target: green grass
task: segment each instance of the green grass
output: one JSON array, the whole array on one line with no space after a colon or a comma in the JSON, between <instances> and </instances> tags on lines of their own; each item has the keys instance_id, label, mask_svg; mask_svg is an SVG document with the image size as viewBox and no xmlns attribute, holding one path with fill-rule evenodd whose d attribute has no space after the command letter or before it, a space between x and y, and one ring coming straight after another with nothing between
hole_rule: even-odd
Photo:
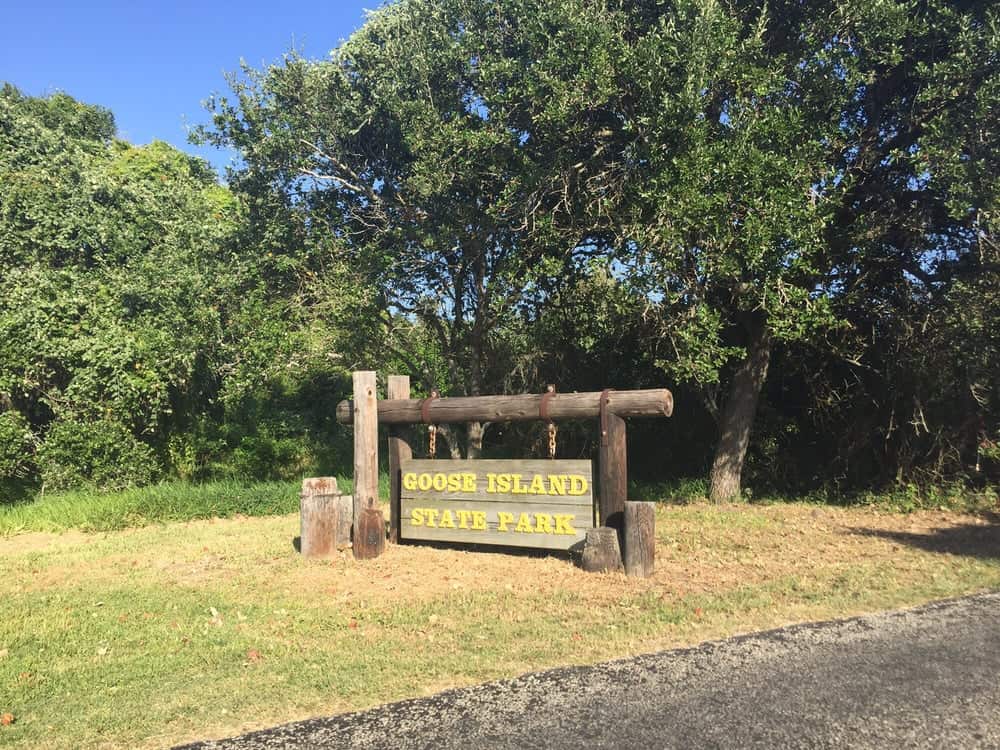
<instances>
[{"instance_id":1,"label":"green grass","mask_svg":"<svg viewBox=\"0 0 1000 750\"><path fill-rule=\"evenodd\" d=\"M71 529L90 531L108 531L159 523L230 517L238 515L253 516L275 515L298 512L300 484L295 482L265 482L247 483L232 481L220 481L198 484L176 481L146 487L108 493L90 490L41 495L31 501L12 504L0 504L0 536L27 531L61 531ZM337 485L345 494L352 491L351 477L339 476ZM388 478L384 474L380 479L380 491L383 497L388 497Z\"/></svg>"},{"instance_id":2,"label":"green grass","mask_svg":"<svg viewBox=\"0 0 1000 750\"><path fill-rule=\"evenodd\" d=\"M928 509L951 510L970 512L986 511L1000 508L1000 496L996 488L989 486L979 489L971 489L961 482L948 484L930 485L902 484L880 492L868 491L856 493L845 498L838 504L877 507L896 512L909 512ZM837 502L837 498L830 498L821 494L813 499L817 502Z\"/></svg>"},{"instance_id":3,"label":"green grass","mask_svg":"<svg viewBox=\"0 0 1000 750\"><path fill-rule=\"evenodd\" d=\"M677 505L684 505L704 501L708 495L708 481L704 478L680 478L668 480L653 481L643 480L630 480L628 484L628 497L633 500L666 502Z\"/></svg>"},{"instance_id":4,"label":"green grass","mask_svg":"<svg viewBox=\"0 0 1000 750\"><path fill-rule=\"evenodd\" d=\"M1000 507L1000 494L994 487L973 488L962 482L921 485L911 483L895 485L879 490L864 490L844 491L833 488L823 488L797 494L785 492L757 492L745 486L741 501L757 505L784 503L809 503L828 506L851 507L865 506L892 512L906 513L921 510L946 510L966 512L989 511ZM703 477L684 477L660 481L630 480L627 494L631 500L665 502L675 505L686 505L706 502L709 492L708 480Z\"/></svg>"},{"instance_id":5,"label":"green grass","mask_svg":"<svg viewBox=\"0 0 1000 750\"><path fill-rule=\"evenodd\" d=\"M298 507L298 491L296 485L287 482L243 483L221 481L200 485L174 482L110 493L79 491L40 496L32 502L0 507L0 535L28 531L57 531L71 529L90 531L107 531L155 523L237 515L268 515L291 512Z\"/></svg>"}]
</instances>

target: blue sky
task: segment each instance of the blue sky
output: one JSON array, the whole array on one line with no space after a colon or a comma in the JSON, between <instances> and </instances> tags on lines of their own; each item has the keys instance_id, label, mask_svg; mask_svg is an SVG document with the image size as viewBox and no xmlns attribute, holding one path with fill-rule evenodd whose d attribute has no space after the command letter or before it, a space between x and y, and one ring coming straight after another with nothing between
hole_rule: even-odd
<instances>
[{"instance_id":1,"label":"blue sky","mask_svg":"<svg viewBox=\"0 0 1000 750\"><path fill-rule=\"evenodd\" d=\"M208 159L220 170L231 156L214 149L197 149L186 142L187 127L209 119L201 102L214 92L227 92L224 73L238 68L241 58L257 68L274 61L293 46L308 58L323 58L364 21L366 10L382 6L382 0L336 0L327 3L271 2L220 3L207 0L200 2L33 2L23 0L6 4L0 29L0 81L9 81L27 94L39 96L61 90L87 103L103 105L114 112L120 136L139 145L157 138Z\"/></svg>"}]
</instances>

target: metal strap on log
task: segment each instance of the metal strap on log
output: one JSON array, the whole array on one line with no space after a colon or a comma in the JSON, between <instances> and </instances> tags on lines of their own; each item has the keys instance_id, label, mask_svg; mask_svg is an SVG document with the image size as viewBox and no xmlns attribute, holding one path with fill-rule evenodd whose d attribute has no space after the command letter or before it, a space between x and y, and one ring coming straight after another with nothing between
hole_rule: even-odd
<instances>
[{"instance_id":1,"label":"metal strap on log","mask_svg":"<svg viewBox=\"0 0 1000 750\"><path fill-rule=\"evenodd\" d=\"M430 424L432 423L429 417L429 408L432 402L439 398L439 393L433 389L428 397L419 401L420 405L420 421L425 424Z\"/></svg>"},{"instance_id":2,"label":"metal strap on log","mask_svg":"<svg viewBox=\"0 0 1000 750\"><path fill-rule=\"evenodd\" d=\"M669 417L673 410L673 396L666 388L627 391L611 391L602 399L602 392L538 394L438 398L434 399L402 399L378 401L378 421L383 424L439 424L478 421L539 421L544 400L548 420L585 419L600 417L602 401L607 413L622 417ZM336 406L337 422L350 425L353 421L353 401L342 401Z\"/></svg>"},{"instance_id":3,"label":"metal strap on log","mask_svg":"<svg viewBox=\"0 0 1000 750\"><path fill-rule=\"evenodd\" d=\"M542 421L551 422L552 420L550 415L548 406L551 399L555 394L555 385L548 385L546 393L542 394L541 401L539 407L539 417Z\"/></svg>"}]
</instances>

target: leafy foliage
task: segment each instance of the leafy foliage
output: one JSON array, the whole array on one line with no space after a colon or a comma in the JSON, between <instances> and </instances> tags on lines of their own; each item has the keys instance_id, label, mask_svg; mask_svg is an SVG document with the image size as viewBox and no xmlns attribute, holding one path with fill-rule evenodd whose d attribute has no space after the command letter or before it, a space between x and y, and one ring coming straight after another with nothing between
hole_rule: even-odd
<instances>
[{"instance_id":1,"label":"leafy foliage","mask_svg":"<svg viewBox=\"0 0 1000 750\"><path fill-rule=\"evenodd\" d=\"M223 268L226 240L238 218L237 205L202 163L160 142L137 148L113 139L113 118L103 109L84 105L61 93L45 100L26 97L7 85L0 96L0 321L0 409L22 415L39 441L38 466L44 479L64 488L82 480L107 487L148 482L162 467L154 455L170 431L184 428L196 403L201 409L218 390L218 378L226 350L222 347L224 316L218 301L228 293ZM16 467L5 466L4 476L13 476Z\"/></svg>"},{"instance_id":2,"label":"leafy foliage","mask_svg":"<svg viewBox=\"0 0 1000 750\"><path fill-rule=\"evenodd\" d=\"M89 420L85 421L62 418L50 425L43 442L38 451L37 460L41 476L47 487L57 490L63 490L94 485L111 491L150 483L158 475L158 465L152 449L138 440L126 426L112 420Z\"/></svg>"},{"instance_id":3,"label":"leafy foliage","mask_svg":"<svg viewBox=\"0 0 1000 750\"><path fill-rule=\"evenodd\" d=\"M22 478L31 471L33 450L35 439L27 419L17 411L7 411L0 414L0 477L9 478Z\"/></svg>"},{"instance_id":4,"label":"leafy foliage","mask_svg":"<svg viewBox=\"0 0 1000 750\"><path fill-rule=\"evenodd\" d=\"M326 61L308 62L290 54L282 64L232 80L235 96L214 101L214 129L203 131L203 139L240 149L247 165L230 176L233 188L248 196L265 245L275 224L283 224L300 239L293 249L315 280L311 309L342 331L341 349L356 361L371 362L387 349L430 389L442 379L449 393L477 393L498 386L507 354L504 331L518 324L517 316L576 264L588 226L574 226L576 194L556 172L577 160L587 144L569 145L592 124L566 129L566 119L580 90L604 97L618 94L606 70L591 67L614 53L619 30L595 21L604 13L584 2L512 3L503 6L418 0L384 7ZM336 290L333 302L320 303L320 290ZM524 70L523 60L538 57L536 67Z\"/></svg>"},{"instance_id":5,"label":"leafy foliage","mask_svg":"<svg viewBox=\"0 0 1000 750\"><path fill-rule=\"evenodd\" d=\"M929 336L917 341L898 332L924 330L932 316L948 340L972 342L987 326L957 319L950 301L988 286L996 197L996 118L989 104L997 82L996 9L929 1L774 3L678 0L668 3L511 0L503 2L403 0L379 11L326 61L307 61L290 54L283 63L233 79L234 96L213 102L213 126L201 138L240 149L246 165L231 175L233 188L247 198L260 246L282 245L309 290L295 298L306 316L325 323L336 348L353 363L382 364L419 375L423 387L459 393L539 387L549 378L570 389L612 372L614 384L656 382L656 368L699 399L720 435L712 478L722 497L737 491L760 396L775 397L787 384L765 389L770 358L794 359L800 408L790 415L776 401L759 411L766 434L751 452L756 478L792 444L829 448L821 435L837 417L825 407L877 372L877 403L927 400L893 371L919 373L929 386L942 370ZM885 462L906 474L918 451L931 450L940 468L970 466L966 448L945 461L957 420L938 414L938 448L908 439ZM871 435L895 433L895 409L872 408L864 389L850 397L880 425L865 433L840 420L836 431L856 444L849 450L872 452ZM979 375L963 400L989 435L996 431L991 389ZM973 361L951 348L948 363Z\"/></svg>"}]
</instances>

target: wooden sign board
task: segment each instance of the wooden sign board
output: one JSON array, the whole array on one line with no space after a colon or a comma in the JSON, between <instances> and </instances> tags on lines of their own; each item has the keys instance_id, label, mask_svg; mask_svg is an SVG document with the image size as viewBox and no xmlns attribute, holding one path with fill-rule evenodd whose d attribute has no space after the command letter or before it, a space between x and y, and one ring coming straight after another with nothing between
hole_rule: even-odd
<instances>
[{"instance_id":1,"label":"wooden sign board","mask_svg":"<svg viewBox=\"0 0 1000 750\"><path fill-rule=\"evenodd\" d=\"M567 549L584 541L587 529L594 527L592 462L585 460L411 460L401 461L401 538L408 540L438 541L554 549Z\"/></svg>"}]
</instances>

